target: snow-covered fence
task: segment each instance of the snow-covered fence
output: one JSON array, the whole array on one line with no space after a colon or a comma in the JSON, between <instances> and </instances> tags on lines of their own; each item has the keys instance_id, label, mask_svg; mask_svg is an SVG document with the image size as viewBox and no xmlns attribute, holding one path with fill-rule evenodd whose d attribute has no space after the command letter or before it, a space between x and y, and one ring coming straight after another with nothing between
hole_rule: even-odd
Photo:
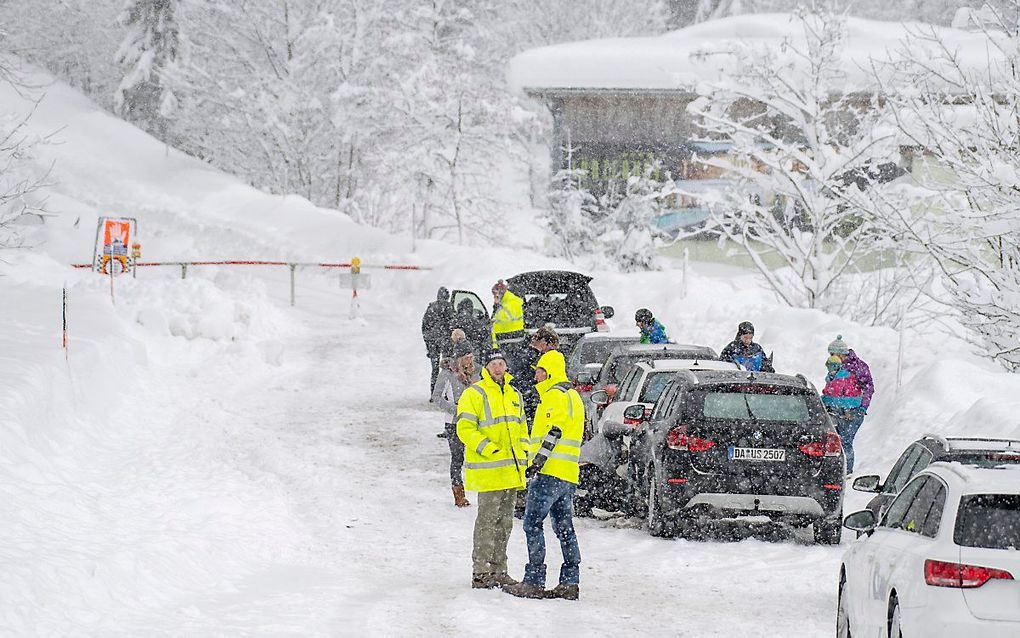
<instances>
[{"instance_id":1,"label":"snow-covered fence","mask_svg":"<svg viewBox=\"0 0 1020 638\"><path fill-rule=\"evenodd\" d=\"M175 266L181 268L181 278L186 279L189 266L287 266L290 271L290 300L291 306L295 306L296 278L296 273L299 267L336 268L364 268L394 271L429 271L432 267L406 264L363 264L355 257L351 262L295 262L264 260L239 260L140 262L132 262L132 268L143 267ZM75 268L92 268L94 264L71 264ZM361 286L367 289L367 281Z\"/></svg>"}]
</instances>

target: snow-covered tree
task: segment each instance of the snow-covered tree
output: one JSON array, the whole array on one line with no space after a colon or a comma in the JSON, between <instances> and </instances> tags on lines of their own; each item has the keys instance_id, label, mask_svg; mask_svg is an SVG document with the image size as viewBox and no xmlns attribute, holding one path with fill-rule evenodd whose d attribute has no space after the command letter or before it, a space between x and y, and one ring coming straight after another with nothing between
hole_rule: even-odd
<instances>
[{"instance_id":1,"label":"snow-covered tree","mask_svg":"<svg viewBox=\"0 0 1020 638\"><path fill-rule=\"evenodd\" d=\"M606 267L628 272L653 269L657 266L657 233L653 223L677 192L673 183L653 178L659 167L649 166L643 175L630 175L626 181L613 181L602 195L595 197L583 184L584 173L577 170L561 170L553 179L544 220L555 241L551 253L587 267Z\"/></svg>"},{"instance_id":2,"label":"snow-covered tree","mask_svg":"<svg viewBox=\"0 0 1020 638\"><path fill-rule=\"evenodd\" d=\"M957 9L976 5L977 0L899 0L892 2L885 0L843 0L833 6L838 10L854 15L873 19L894 21L911 20L949 25ZM782 12L794 11L803 6L812 4L810 0L669 0L670 24L673 29L701 22L740 14Z\"/></svg>"},{"instance_id":3,"label":"snow-covered tree","mask_svg":"<svg viewBox=\"0 0 1020 638\"><path fill-rule=\"evenodd\" d=\"M175 15L179 0L127 0L118 21L128 30L116 55L116 62L126 67L126 72L117 89L114 100L115 109L118 114L166 141L168 134L168 119L176 108L176 98L169 84L166 70L174 61L178 53L179 31Z\"/></svg>"},{"instance_id":4,"label":"snow-covered tree","mask_svg":"<svg viewBox=\"0 0 1020 638\"><path fill-rule=\"evenodd\" d=\"M841 54L846 44L844 18L828 10L805 10L795 15L799 30L777 51L751 45L739 45L731 51L737 72L690 105L690 110L710 137L731 142L730 156L705 160L725 170L735 182L723 201L717 202L707 228L744 250L778 297L792 306L830 308L839 305L844 294L839 280L880 248L881 229L856 195L894 173L899 154L893 129L881 126L883 111L874 93L847 85Z\"/></svg>"},{"instance_id":5,"label":"snow-covered tree","mask_svg":"<svg viewBox=\"0 0 1020 638\"><path fill-rule=\"evenodd\" d=\"M123 30L116 22L124 4L123 0L2 0L0 4L0 24L8 27L3 43L3 49L25 60L46 68L58 77L83 92L105 108L112 109L115 90L124 75L115 62L115 55L123 35Z\"/></svg>"},{"instance_id":6,"label":"snow-covered tree","mask_svg":"<svg viewBox=\"0 0 1020 638\"><path fill-rule=\"evenodd\" d=\"M1009 369L1020 370L1020 215L1020 49L1020 0L1003 0L990 4L984 29L988 39L987 51L977 64L964 52L944 42L936 30L919 30L905 46L897 85L914 87L910 93L889 91L903 136L917 149L918 162L929 170L917 171L928 198L913 207L887 206L887 223L897 231L902 247L929 254L940 269L945 290L976 345Z\"/></svg>"}]
</instances>

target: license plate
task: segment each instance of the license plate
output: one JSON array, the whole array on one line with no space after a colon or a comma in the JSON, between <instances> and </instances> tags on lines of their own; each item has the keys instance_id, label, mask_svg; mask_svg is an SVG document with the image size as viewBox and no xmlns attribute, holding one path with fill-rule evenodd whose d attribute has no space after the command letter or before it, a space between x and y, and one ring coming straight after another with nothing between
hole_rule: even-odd
<instances>
[{"instance_id":1,"label":"license plate","mask_svg":"<svg viewBox=\"0 0 1020 638\"><path fill-rule=\"evenodd\" d=\"M769 461L780 462L785 461L786 451L783 449L761 448L729 447L729 460L744 461Z\"/></svg>"}]
</instances>

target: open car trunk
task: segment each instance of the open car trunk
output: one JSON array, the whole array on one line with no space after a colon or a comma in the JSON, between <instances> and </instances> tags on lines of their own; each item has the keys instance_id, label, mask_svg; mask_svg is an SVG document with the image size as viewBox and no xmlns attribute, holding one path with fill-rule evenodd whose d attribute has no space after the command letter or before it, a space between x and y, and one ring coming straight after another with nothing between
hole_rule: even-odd
<instances>
[{"instance_id":1,"label":"open car trunk","mask_svg":"<svg viewBox=\"0 0 1020 638\"><path fill-rule=\"evenodd\" d=\"M558 329L580 328L584 331L595 330L595 310L599 306L589 286L592 277L578 273L566 271L533 271L516 275L507 280L508 288L524 300L524 320L526 329L536 329L550 322Z\"/></svg>"}]
</instances>

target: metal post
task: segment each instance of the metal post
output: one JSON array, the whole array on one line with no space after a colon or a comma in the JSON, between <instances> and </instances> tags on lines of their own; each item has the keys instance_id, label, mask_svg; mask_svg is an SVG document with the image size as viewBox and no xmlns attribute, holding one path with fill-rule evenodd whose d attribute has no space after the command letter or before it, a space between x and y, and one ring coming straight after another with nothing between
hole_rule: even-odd
<instances>
[{"instance_id":1,"label":"metal post","mask_svg":"<svg viewBox=\"0 0 1020 638\"><path fill-rule=\"evenodd\" d=\"M288 264L290 269L290 304L292 307L295 306L295 288L296 270L297 264Z\"/></svg>"},{"instance_id":2,"label":"metal post","mask_svg":"<svg viewBox=\"0 0 1020 638\"><path fill-rule=\"evenodd\" d=\"M180 263L181 269L181 277L182 279L186 279L187 269L187 263Z\"/></svg>"},{"instance_id":3,"label":"metal post","mask_svg":"<svg viewBox=\"0 0 1020 638\"><path fill-rule=\"evenodd\" d=\"M62 292L62 346L65 353L65 361L68 357L68 348L67 325L67 288L65 282Z\"/></svg>"},{"instance_id":4,"label":"metal post","mask_svg":"<svg viewBox=\"0 0 1020 638\"><path fill-rule=\"evenodd\" d=\"M107 266L109 274L110 280L110 285L111 303L115 305L114 288L114 262L116 261L111 252L111 259L107 262Z\"/></svg>"},{"instance_id":5,"label":"metal post","mask_svg":"<svg viewBox=\"0 0 1020 638\"><path fill-rule=\"evenodd\" d=\"M902 375L904 354L906 325L905 327L906 311L906 303L901 310L901 315L899 323L898 353L897 360L896 387L898 391L902 384Z\"/></svg>"},{"instance_id":6,"label":"metal post","mask_svg":"<svg viewBox=\"0 0 1020 638\"><path fill-rule=\"evenodd\" d=\"M687 278L689 263L689 248L685 246L683 253L683 259L681 281L681 298L685 298L687 294Z\"/></svg>"}]
</instances>

